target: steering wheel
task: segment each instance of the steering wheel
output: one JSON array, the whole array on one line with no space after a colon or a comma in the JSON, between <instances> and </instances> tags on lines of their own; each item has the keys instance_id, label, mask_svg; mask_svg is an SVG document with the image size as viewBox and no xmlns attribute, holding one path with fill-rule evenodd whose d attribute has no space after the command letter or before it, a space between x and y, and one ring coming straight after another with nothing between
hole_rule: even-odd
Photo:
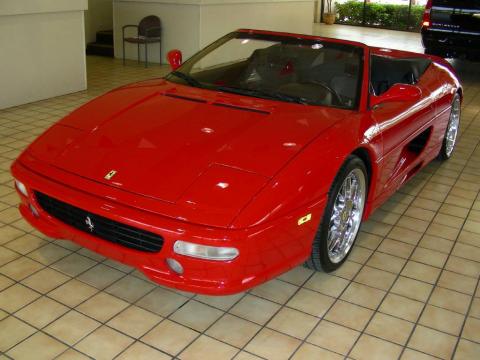
<instances>
[{"instance_id":1,"label":"steering wheel","mask_svg":"<svg viewBox=\"0 0 480 360\"><path fill-rule=\"evenodd\" d=\"M333 95L334 99L334 100L338 105L342 105L343 103L341 98L337 92L335 90L325 83L321 81L320 81L313 80L308 82L309 83L322 86L325 89Z\"/></svg>"}]
</instances>

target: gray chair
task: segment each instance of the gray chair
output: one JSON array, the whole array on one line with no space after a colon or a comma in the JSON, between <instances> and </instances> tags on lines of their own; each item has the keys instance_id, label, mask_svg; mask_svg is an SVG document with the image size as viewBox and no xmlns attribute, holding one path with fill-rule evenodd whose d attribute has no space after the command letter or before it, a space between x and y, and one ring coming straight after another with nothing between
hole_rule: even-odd
<instances>
[{"instance_id":1,"label":"gray chair","mask_svg":"<svg viewBox=\"0 0 480 360\"><path fill-rule=\"evenodd\" d=\"M123 50L123 63L125 66L125 44L130 43L137 44L137 50L138 62L140 62L140 45L143 44L145 49L145 67L148 67L148 45L154 43L159 43L160 53L160 64L162 59L161 46L161 35L162 31L160 19L156 15L151 15L144 18L140 21L139 25L127 25L123 26L122 30ZM125 30L129 28L136 28L137 32L136 36L126 37Z\"/></svg>"}]
</instances>

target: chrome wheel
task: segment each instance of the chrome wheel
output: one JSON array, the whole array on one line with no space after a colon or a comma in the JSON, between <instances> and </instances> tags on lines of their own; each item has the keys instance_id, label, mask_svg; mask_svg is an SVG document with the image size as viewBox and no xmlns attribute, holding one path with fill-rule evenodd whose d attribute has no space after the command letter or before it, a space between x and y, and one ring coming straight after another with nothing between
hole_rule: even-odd
<instances>
[{"instance_id":1,"label":"chrome wheel","mask_svg":"<svg viewBox=\"0 0 480 360\"><path fill-rule=\"evenodd\" d=\"M336 264L342 261L348 254L352 246L358 232L361 222L366 196L366 179L364 173L361 169L357 168L351 171L346 177L341 186L336 196L329 225L327 240L327 244L328 256L331 262Z\"/></svg>"},{"instance_id":2,"label":"chrome wheel","mask_svg":"<svg viewBox=\"0 0 480 360\"><path fill-rule=\"evenodd\" d=\"M450 157L454 149L458 133L460 118L460 99L456 98L452 105L452 108L448 125L445 137L445 153L447 157Z\"/></svg>"}]
</instances>

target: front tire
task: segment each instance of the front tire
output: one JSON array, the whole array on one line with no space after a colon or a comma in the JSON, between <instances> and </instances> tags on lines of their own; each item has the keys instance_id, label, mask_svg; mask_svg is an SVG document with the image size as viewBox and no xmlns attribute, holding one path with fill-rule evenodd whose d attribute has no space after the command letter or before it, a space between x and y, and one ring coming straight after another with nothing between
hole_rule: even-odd
<instances>
[{"instance_id":1,"label":"front tire","mask_svg":"<svg viewBox=\"0 0 480 360\"><path fill-rule=\"evenodd\" d=\"M454 97L452 104L450 116L449 120L444 137L441 150L438 156L440 160L445 160L449 159L452 155L456 144L460 122L461 110L461 103L459 94L457 93Z\"/></svg>"},{"instance_id":2,"label":"front tire","mask_svg":"<svg viewBox=\"0 0 480 360\"><path fill-rule=\"evenodd\" d=\"M305 264L308 268L330 272L339 268L347 258L351 251L359 231L363 215L367 194L368 184L366 167L363 161L356 156L350 155L340 169L330 189L326 206L322 221L313 242L311 255Z\"/></svg>"}]
</instances>

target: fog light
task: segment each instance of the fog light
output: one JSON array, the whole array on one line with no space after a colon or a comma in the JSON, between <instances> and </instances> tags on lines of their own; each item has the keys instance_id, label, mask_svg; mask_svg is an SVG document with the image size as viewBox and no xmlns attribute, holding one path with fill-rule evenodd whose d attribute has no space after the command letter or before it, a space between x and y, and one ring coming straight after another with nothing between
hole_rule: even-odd
<instances>
[{"instance_id":1,"label":"fog light","mask_svg":"<svg viewBox=\"0 0 480 360\"><path fill-rule=\"evenodd\" d=\"M35 217L39 217L39 213L37 209L31 204L29 204L29 207L32 213Z\"/></svg>"},{"instance_id":2,"label":"fog light","mask_svg":"<svg viewBox=\"0 0 480 360\"><path fill-rule=\"evenodd\" d=\"M26 186L21 182L17 180L15 180L15 184L20 193L24 195L26 197L28 197L28 192Z\"/></svg>"},{"instance_id":3,"label":"fog light","mask_svg":"<svg viewBox=\"0 0 480 360\"><path fill-rule=\"evenodd\" d=\"M171 270L180 275L184 273L183 272L184 270L182 265L176 260L171 258L167 258L166 260L167 264Z\"/></svg>"},{"instance_id":4,"label":"fog light","mask_svg":"<svg viewBox=\"0 0 480 360\"><path fill-rule=\"evenodd\" d=\"M174 251L175 253L187 256L204 259L222 261L232 260L237 257L239 253L238 249L231 247L221 247L209 246L186 242L180 240L175 242L174 247Z\"/></svg>"}]
</instances>

